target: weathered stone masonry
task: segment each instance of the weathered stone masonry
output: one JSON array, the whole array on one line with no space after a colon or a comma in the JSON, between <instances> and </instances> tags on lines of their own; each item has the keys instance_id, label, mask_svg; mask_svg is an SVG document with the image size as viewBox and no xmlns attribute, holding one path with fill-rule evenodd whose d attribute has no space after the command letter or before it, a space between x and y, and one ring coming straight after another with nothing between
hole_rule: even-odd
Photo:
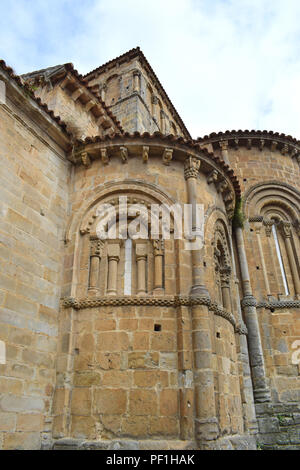
<instances>
[{"instance_id":1,"label":"weathered stone masonry","mask_svg":"<svg viewBox=\"0 0 300 470\"><path fill-rule=\"evenodd\" d=\"M140 49L134 49L82 77L69 63L17 77L4 62L0 62L0 79L6 84L6 103L0 106L1 209L0 230L0 340L5 342L7 361L0 368L0 449L256 449L257 442L261 448L299 449L300 384L296 345L300 338L300 288L299 271L300 233L299 142L291 137L270 132L250 131L212 134L196 141L192 140L181 119ZM127 196L128 205L141 204L146 208L142 220L146 225L151 204L203 204L205 220L204 247L186 251L184 240L177 240L172 233L170 240L99 240L95 229L102 218L97 210L103 202L117 207L116 228L122 229L122 211L117 208L120 196ZM197 228L194 208L193 229Z\"/></svg>"}]
</instances>

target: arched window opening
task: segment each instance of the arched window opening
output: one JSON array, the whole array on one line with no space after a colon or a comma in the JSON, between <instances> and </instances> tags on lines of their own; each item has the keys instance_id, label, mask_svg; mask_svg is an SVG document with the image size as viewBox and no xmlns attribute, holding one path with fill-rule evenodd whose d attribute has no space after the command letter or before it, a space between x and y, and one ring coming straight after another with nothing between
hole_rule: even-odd
<instances>
[{"instance_id":1,"label":"arched window opening","mask_svg":"<svg viewBox=\"0 0 300 470\"><path fill-rule=\"evenodd\" d=\"M275 222L272 226L272 232L275 244L275 246L277 257L279 264L283 283L285 291L285 295L289 296L289 292L288 283L284 267L283 259L282 256L279 242L276 224Z\"/></svg>"}]
</instances>

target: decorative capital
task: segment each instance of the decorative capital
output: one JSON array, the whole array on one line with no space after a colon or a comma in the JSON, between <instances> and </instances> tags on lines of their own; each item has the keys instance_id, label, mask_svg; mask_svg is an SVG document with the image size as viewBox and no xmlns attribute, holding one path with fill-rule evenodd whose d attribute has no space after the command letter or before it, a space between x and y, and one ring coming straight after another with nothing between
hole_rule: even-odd
<instances>
[{"instance_id":1,"label":"decorative capital","mask_svg":"<svg viewBox=\"0 0 300 470\"><path fill-rule=\"evenodd\" d=\"M153 243L154 255L155 256L163 256L164 250L164 241L162 240L153 240L152 243Z\"/></svg>"},{"instance_id":2,"label":"decorative capital","mask_svg":"<svg viewBox=\"0 0 300 470\"><path fill-rule=\"evenodd\" d=\"M271 235L272 231L272 227L274 224L275 223L274 220L266 219L264 219L263 223L264 223L266 231L266 236L269 238Z\"/></svg>"},{"instance_id":3,"label":"decorative capital","mask_svg":"<svg viewBox=\"0 0 300 470\"><path fill-rule=\"evenodd\" d=\"M291 238L292 232L292 226L290 222L286 221L281 221L280 225L282 234L284 238Z\"/></svg>"},{"instance_id":4,"label":"decorative capital","mask_svg":"<svg viewBox=\"0 0 300 470\"><path fill-rule=\"evenodd\" d=\"M102 254L103 242L99 239L91 239L91 251L90 253L91 257L97 257L101 258Z\"/></svg>"},{"instance_id":5,"label":"decorative capital","mask_svg":"<svg viewBox=\"0 0 300 470\"><path fill-rule=\"evenodd\" d=\"M221 268L220 270L221 278L221 282L223 287L229 287L230 283L231 268L228 264L227 266Z\"/></svg>"},{"instance_id":6,"label":"decorative capital","mask_svg":"<svg viewBox=\"0 0 300 470\"><path fill-rule=\"evenodd\" d=\"M201 162L199 159L190 156L185 160L184 169L185 179L187 180L190 178L197 178L201 164Z\"/></svg>"}]
</instances>

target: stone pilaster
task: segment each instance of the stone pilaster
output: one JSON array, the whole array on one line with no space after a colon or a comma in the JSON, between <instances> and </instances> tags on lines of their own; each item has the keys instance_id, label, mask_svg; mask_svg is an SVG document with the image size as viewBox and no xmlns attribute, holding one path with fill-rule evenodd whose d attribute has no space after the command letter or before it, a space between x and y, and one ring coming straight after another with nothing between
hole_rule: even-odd
<instances>
[{"instance_id":1,"label":"stone pilaster","mask_svg":"<svg viewBox=\"0 0 300 470\"><path fill-rule=\"evenodd\" d=\"M118 242L108 243L108 275L107 294L110 295L116 295L117 293L117 281L118 265L120 258L120 245Z\"/></svg>"}]
</instances>

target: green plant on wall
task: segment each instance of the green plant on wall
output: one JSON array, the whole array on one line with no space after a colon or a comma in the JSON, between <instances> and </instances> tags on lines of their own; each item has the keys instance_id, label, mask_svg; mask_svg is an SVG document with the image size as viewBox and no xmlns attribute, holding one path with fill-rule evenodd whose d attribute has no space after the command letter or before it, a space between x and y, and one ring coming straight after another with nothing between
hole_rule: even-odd
<instances>
[{"instance_id":1,"label":"green plant on wall","mask_svg":"<svg viewBox=\"0 0 300 470\"><path fill-rule=\"evenodd\" d=\"M238 199L236 203L234 215L233 220L233 227L238 228L236 227L242 228L244 227L245 217L242 209L243 205L243 199L241 198L239 199Z\"/></svg>"}]
</instances>

